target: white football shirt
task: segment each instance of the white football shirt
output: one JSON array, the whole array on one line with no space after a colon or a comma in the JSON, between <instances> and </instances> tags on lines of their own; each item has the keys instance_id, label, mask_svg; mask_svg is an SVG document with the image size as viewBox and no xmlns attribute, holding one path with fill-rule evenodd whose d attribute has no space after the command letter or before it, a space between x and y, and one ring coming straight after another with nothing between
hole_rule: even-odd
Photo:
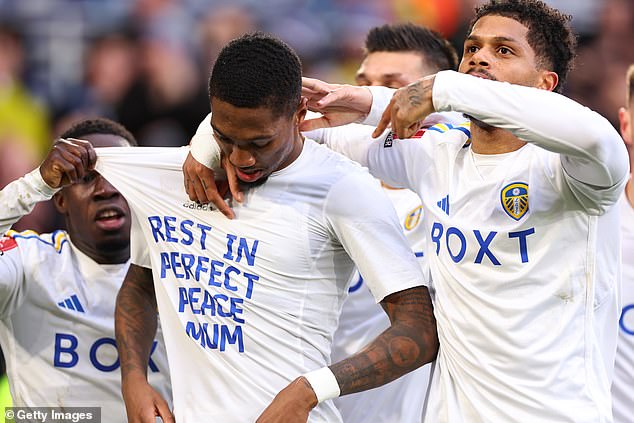
<instances>
[{"instance_id":1,"label":"white football shirt","mask_svg":"<svg viewBox=\"0 0 634 423\"><path fill-rule=\"evenodd\" d=\"M429 381L431 363L399 378L382 387L337 398L334 401L346 423L362 422L385 423L416 422L421 421ZM348 297L343 305L338 327L334 335L331 358L333 362L337 362L355 353L360 350L382 332L390 326L389 320L381 306L376 303L360 274L356 271L350 285ZM385 192L396 210L402 229L410 245L424 270L424 254L423 249L425 241L422 219L423 212L421 202L418 196L410 190L384 188Z\"/></svg>"},{"instance_id":2,"label":"white football shirt","mask_svg":"<svg viewBox=\"0 0 634 423\"><path fill-rule=\"evenodd\" d=\"M621 295L622 299L622 309L619 321L619 333L612 388L614 423L628 423L633 421L634 417L634 210L624 194L620 200L621 216L622 252L623 278Z\"/></svg>"},{"instance_id":3,"label":"white football shirt","mask_svg":"<svg viewBox=\"0 0 634 423\"><path fill-rule=\"evenodd\" d=\"M613 206L621 194L627 175L627 155L618 134L604 118L564 97L539 90L479 79L446 70L437 74L432 98L437 111L461 111L493 126L510 130L528 144L516 151L498 156L480 157L471 150L469 128L463 125L440 125L430 128L421 139L395 140L389 133L376 140L350 139L350 145L338 140L333 147L369 167L374 176L393 186L413 189L422 199L425 212L424 223L428 239L425 252L428 259L434 291L440 346L427 407L428 422L550 422L554 421L611 422L610 387L618 317L617 292L620 279L619 209ZM372 89L375 102L370 118L376 118L389 100L378 87Z\"/></svg>"},{"instance_id":4,"label":"white football shirt","mask_svg":"<svg viewBox=\"0 0 634 423\"><path fill-rule=\"evenodd\" d=\"M101 408L102 420L115 423L128 422L121 393L120 368L114 333L115 298L130 264L99 265L73 245L67 233L61 230L48 234L38 234L32 231L18 232L10 231L7 237L0 238L0 343L7 362L7 371L14 406L42 407L46 406L67 407L89 406ZM0 231L4 233L21 216L30 212L37 202L49 199L54 192L41 178L38 169L6 186L0 193ZM172 402L166 354L160 331L153 344L148 370L148 379L157 391L169 402Z\"/></svg>"},{"instance_id":5,"label":"white football shirt","mask_svg":"<svg viewBox=\"0 0 634 423\"><path fill-rule=\"evenodd\" d=\"M376 302L392 293L423 284L424 278L413 252L408 247L393 209L377 182L362 167L307 139L301 154L292 164L272 174L264 184L246 191L243 204L233 204L236 220L228 220L216 210L190 202L183 188L182 164L188 149L99 149L97 168L127 199L136 217L133 233L133 261L141 266L152 267L160 316L164 331L170 364L176 420L183 423L205 421L239 422L254 421L278 392L303 373L330 364L330 346L342 304L347 292L354 261L363 273ZM310 414L310 422L336 422L342 419L330 400L318 405Z\"/></svg>"}]
</instances>

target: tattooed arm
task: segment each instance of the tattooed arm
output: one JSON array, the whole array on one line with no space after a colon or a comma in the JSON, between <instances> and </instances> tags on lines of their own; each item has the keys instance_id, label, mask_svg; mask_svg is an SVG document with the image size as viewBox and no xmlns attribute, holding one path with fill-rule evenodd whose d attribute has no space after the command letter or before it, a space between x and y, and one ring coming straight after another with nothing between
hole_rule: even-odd
<instances>
[{"instance_id":1,"label":"tattooed arm","mask_svg":"<svg viewBox=\"0 0 634 423\"><path fill-rule=\"evenodd\" d=\"M337 380L342 395L368 390L385 384L435 359L438 348L438 342L435 317L428 289L423 286L409 289L389 295L381 303L392 325L361 351L346 359L329 366Z\"/></svg>"},{"instance_id":2,"label":"tattooed arm","mask_svg":"<svg viewBox=\"0 0 634 423\"><path fill-rule=\"evenodd\" d=\"M339 386L341 396L381 386L435 359L438 349L438 340L432 303L427 288L422 286L409 289L389 295L381 303L389 317L391 325L360 352L330 366ZM259 418L256 423L287 422L306 422L311 409L318 404L316 395L307 379L302 376L295 380L279 393Z\"/></svg>"},{"instance_id":3,"label":"tattooed arm","mask_svg":"<svg viewBox=\"0 0 634 423\"><path fill-rule=\"evenodd\" d=\"M173 422L174 418L165 400L147 383L147 365L150 355L152 343L157 329L157 308L151 269L131 264L116 300L115 319L115 332L121 367L122 391L129 422L134 423L155 423L155 416L161 416L164 422Z\"/></svg>"}]
</instances>

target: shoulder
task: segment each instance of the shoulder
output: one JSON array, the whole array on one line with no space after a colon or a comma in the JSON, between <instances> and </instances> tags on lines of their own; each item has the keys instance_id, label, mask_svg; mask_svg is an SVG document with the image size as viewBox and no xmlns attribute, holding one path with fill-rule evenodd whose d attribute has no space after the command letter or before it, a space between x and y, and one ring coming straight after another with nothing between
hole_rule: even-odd
<instances>
[{"instance_id":1,"label":"shoulder","mask_svg":"<svg viewBox=\"0 0 634 423\"><path fill-rule=\"evenodd\" d=\"M431 137L439 141L448 142L455 142L462 143L463 148L470 144L471 140L470 122L467 121L459 124L445 123L438 123L430 127L425 131L428 137Z\"/></svg>"},{"instance_id":2,"label":"shoulder","mask_svg":"<svg viewBox=\"0 0 634 423\"><path fill-rule=\"evenodd\" d=\"M62 230L57 230L51 233L41 234L31 230L19 232L12 230L10 230L4 238L0 238L0 245L5 245L5 248L11 246L15 247L28 248L32 246L41 250L47 250L54 253L60 254L64 250L68 243L68 236L66 232Z\"/></svg>"}]
</instances>

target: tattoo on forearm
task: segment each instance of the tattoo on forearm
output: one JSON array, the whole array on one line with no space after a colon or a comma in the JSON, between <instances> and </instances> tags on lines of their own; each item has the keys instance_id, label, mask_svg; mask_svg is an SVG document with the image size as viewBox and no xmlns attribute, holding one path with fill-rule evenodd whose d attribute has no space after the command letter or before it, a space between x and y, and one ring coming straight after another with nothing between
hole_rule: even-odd
<instances>
[{"instance_id":1,"label":"tattoo on forearm","mask_svg":"<svg viewBox=\"0 0 634 423\"><path fill-rule=\"evenodd\" d=\"M419 287L392 294L381 302L391 321L391 326L360 352L340 362L330 366L339 384L342 395L361 391L380 386L393 380L435 358L438 347L438 341L436 329L436 323L433 313L433 309L427 288Z\"/></svg>"},{"instance_id":2,"label":"tattoo on forearm","mask_svg":"<svg viewBox=\"0 0 634 423\"><path fill-rule=\"evenodd\" d=\"M407 86L407 97L409 102L412 106L417 107L423 105L424 100L431 90L432 89L432 85L428 80L424 80Z\"/></svg>"},{"instance_id":3,"label":"tattoo on forearm","mask_svg":"<svg viewBox=\"0 0 634 423\"><path fill-rule=\"evenodd\" d=\"M155 294L152 279L151 270L135 265L131 265L117 297L115 315L115 334L120 358L122 378L134 371L140 371L146 374L150 351L157 327L157 314Z\"/></svg>"}]
</instances>

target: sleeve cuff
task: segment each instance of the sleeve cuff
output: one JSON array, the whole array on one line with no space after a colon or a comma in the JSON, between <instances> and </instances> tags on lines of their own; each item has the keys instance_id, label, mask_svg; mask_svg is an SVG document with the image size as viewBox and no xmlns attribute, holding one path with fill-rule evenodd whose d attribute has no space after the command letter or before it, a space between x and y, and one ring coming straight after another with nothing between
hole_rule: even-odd
<instances>
[{"instance_id":1,"label":"sleeve cuff","mask_svg":"<svg viewBox=\"0 0 634 423\"><path fill-rule=\"evenodd\" d=\"M435 75L432 93L432 98L434 109L438 112L446 112L453 111L450 104L451 88L459 87L461 82L466 75L453 71L440 71Z\"/></svg>"},{"instance_id":2,"label":"sleeve cuff","mask_svg":"<svg viewBox=\"0 0 634 423\"><path fill-rule=\"evenodd\" d=\"M38 168L25 175L24 179L28 185L29 185L38 192L48 199L50 199L54 194L58 192L61 188L56 188L50 187L43 179L39 167Z\"/></svg>"},{"instance_id":3,"label":"sleeve cuff","mask_svg":"<svg viewBox=\"0 0 634 423\"><path fill-rule=\"evenodd\" d=\"M362 124L376 126L379 122L383 113L390 101L396 90L390 88L377 86L373 86L369 87L364 87L372 93L372 105L369 113L362 123Z\"/></svg>"},{"instance_id":4,"label":"sleeve cuff","mask_svg":"<svg viewBox=\"0 0 634 423\"><path fill-rule=\"evenodd\" d=\"M337 380L329 367L324 367L317 370L302 375L307 379L316 395L318 403L341 396L340 395L340 389Z\"/></svg>"},{"instance_id":5,"label":"sleeve cuff","mask_svg":"<svg viewBox=\"0 0 634 423\"><path fill-rule=\"evenodd\" d=\"M210 134L198 134L198 133L192 137L190 151L194 159L200 163L211 169L220 167L221 154L220 149L216 142Z\"/></svg>"}]
</instances>

